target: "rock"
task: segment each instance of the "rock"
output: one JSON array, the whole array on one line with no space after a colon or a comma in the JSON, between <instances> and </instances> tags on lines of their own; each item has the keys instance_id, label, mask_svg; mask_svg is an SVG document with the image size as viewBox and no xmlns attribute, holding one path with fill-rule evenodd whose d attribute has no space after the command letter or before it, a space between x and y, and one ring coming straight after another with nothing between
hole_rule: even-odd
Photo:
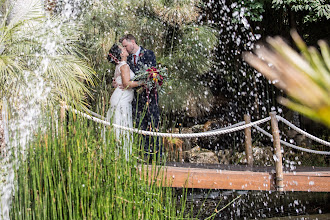
<instances>
[{"instance_id":1,"label":"rock","mask_svg":"<svg viewBox=\"0 0 330 220\"><path fill-rule=\"evenodd\" d=\"M212 136L198 138L196 141L198 146L203 146L203 148L217 151L221 149L225 149L224 146L228 146L227 139L223 138L223 136L221 135L210 135ZM228 126L228 123L222 120L218 119L211 119L206 122L206 123L193 126L191 130L195 133L199 133L209 131L211 131Z\"/></svg>"},{"instance_id":2,"label":"rock","mask_svg":"<svg viewBox=\"0 0 330 220\"><path fill-rule=\"evenodd\" d=\"M293 139L291 138L295 138L295 136L299 133L292 129L284 129L285 134L289 137L287 138Z\"/></svg>"},{"instance_id":3,"label":"rock","mask_svg":"<svg viewBox=\"0 0 330 220\"><path fill-rule=\"evenodd\" d=\"M219 163L222 164L226 164L226 165L230 164L230 158L232 154L232 151L228 149L224 149L226 150L219 150L218 155L219 159L220 159Z\"/></svg>"},{"instance_id":4,"label":"rock","mask_svg":"<svg viewBox=\"0 0 330 220\"><path fill-rule=\"evenodd\" d=\"M312 144L312 140L308 138L305 135L299 134L297 135L295 136L297 137L295 137L297 145L303 147L310 147Z\"/></svg>"},{"instance_id":5,"label":"rock","mask_svg":"<svg viewBox=\"0 0 330 220\"><path fill-rule=\"evenodd\" d=\"M292 140L296 143L292 143L298 146L304 147L308 147L308 146L312 145L312 140L292 129L284 129L284 134L289 138L287 139ZM292 142L288 141L289 142L291 143Z\"/></svg>"},{"instance_id":6,"label":"rock","mask_svg":"<svg viewBox=\"0 0 330 220\"><path fill-rule=\"evenodd\" d=\"M274 165L273 154L273 147L267 146L269 147L263 147L253 146L252 150L253 150L254 165L258 165L269 166Z\"/></svg>"},{"instance_id":7,"label":"rock","mask_svg":"<svg viewBox=\"0 0 330 220\"><path fill-rule=\"evenodd\" d=\"M199 125L194 125L191 129L193 133L199 133L204 131L204 125L202 124L197 124Z\"/></svg>"},{"instance_id":8,"label":"rock","mask_svg":"<svg viewBox=\"0 0 330 220\"><path fill-rule=\"evenodd\" d=\"M212 164L219 164L219 160L217 156L214 152L204 149L203 149L198 146L195 147L190 150L184 152L184 160L190 163L195 163Z\"/></svg>"},{"instance_id":9,"label":"rock","mask_svg":"<svg viewBox=\"0 0 330 220\"><path fill-rule=\"evenodd\" d=\"M198 145L198 138L183 138L181 139L183 142L182 147L182 151L186 151L189 150L194 146ZM183 127L181 128L175 128L173 129L173 133L177 133L188 134L195 133L192 128L189 128Z\"/></svg>"},{"instance_id":10,"label":"rock","mask_svg":"<svg viewBox=\"0 0 330 220\"><path fill-rule=\"evenodd\" d=\"M273 152L273 148L269 146L267 147L263 147L253 146L252 150L253 152L253 161L254 159L253 165L256 166L260 165L261 166L274 166ZM231 153L226 153L226 152L221 155L218 154L220 159L224 157L229 161L229 164L247 164L247 161L245 151L232 153L229 151ZM226 161L225 159L223 160Z\"/></svg>"}]
</instances>

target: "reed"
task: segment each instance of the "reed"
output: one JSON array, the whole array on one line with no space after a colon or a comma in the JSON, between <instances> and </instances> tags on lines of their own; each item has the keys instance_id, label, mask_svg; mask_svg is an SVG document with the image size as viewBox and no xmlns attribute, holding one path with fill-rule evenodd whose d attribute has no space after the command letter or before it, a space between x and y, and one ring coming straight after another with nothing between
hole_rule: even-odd
<instances>
[{"instance_id":1,"label":"reed","mask_svg":"<svg viewBox=\"0 0 330 220\"><path fill-rule=\"evenodd\" d=\"M125 159L125 154L111 129L106 129L105 135L102 135L102 126L91 121L70 115L67 121L62 124L58 121L59 127L53 121L48 125L48 129L38 132L24 154L18 155L18 166L16 170L16 178L17 182L10 215L11 219L117 219L166 219L173 218L177 219L190 218L190 212L185 211L185 199L178 200L171 188L162 187L162 184L156 181L160 172L153 163L151 171L145 172L139 172L139 166L143 170L144 164L140 160L141 150L137 144L133 142L133 150L129 160Z\"/></svg>"}]
</instances>

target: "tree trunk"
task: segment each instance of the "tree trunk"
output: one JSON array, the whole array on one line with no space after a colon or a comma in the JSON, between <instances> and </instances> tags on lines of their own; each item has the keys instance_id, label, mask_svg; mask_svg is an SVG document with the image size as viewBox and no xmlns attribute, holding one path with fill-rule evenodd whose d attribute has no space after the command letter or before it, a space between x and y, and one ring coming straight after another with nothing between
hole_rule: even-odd
<instances>
[{"instance_id":1,"label":"tree trunk","mask_svg":"<svg viewBox=\"0 0 330 220\"><path fill-rule=\"evenodd\" d=\"M294 29L295 30L297 29L296 14L291 8L292 6L291 4L288 8L288 18L290 30Z\"/></svg>"}]
</instances>

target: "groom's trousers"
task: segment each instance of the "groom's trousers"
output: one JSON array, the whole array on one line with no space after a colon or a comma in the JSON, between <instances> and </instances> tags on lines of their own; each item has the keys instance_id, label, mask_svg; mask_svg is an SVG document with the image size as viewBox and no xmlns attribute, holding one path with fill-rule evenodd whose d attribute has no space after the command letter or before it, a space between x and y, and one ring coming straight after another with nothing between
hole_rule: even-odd
<instances>
[{"instance_id":1,"label":"groom's trousers","mask_svg":"<svg viewBox=\"0 0 330 220\"><path fill-rule=\"evenodd\" d=\"M140 95L135 90L135 95L132 104L133 122L135 121L134 127L142 130L151 131L158 131L159 127L160 116L158 102L157 98L157 93L150 93L148 98L143 91ZM157 136L153 136L145 135L141 137L143 137L144 147L144 151L145 157L152 159L155 155L157 159L158 157L162 157L162 148L160 142L160 138Z\"/></svg>"}]
</instances>

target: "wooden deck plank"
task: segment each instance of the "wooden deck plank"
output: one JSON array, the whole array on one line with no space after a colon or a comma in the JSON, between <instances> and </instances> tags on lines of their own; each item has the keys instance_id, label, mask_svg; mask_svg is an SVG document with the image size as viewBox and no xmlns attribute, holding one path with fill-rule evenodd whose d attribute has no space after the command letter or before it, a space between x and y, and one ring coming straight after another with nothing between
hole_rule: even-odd
<instances>
[{"instance_id":1,"label":"wooden deck plank","mask_svg":"<svg viewBox=\"0 0 330 220\"><path fill-rule=\"evenodd\" d=\"M214 189L243 190L250 190L271 191L276 190L275 183L275 174L272 172L261 172L238 170L234 171L230 170L210 169L200 168L165 166L163 167L159 167L161 175L157 176L157 181L162 181L163 186L172 187L176 187ZM287 172L283 173L284 187L284 191L302 191L325 192L330 192L330 171L306 172ZM145 172L151 172L153 168L150 166L145 166Z\"/></svg>"},{"instance_id":2,"label":"wooden deck plank","mask_svg":"<svg viewBox=\"0 0 330 220\"><path fill-rule=\"evenodd\" d=\"M285 191L302 191L323 192L329 192L330 190L330 176L328 172L323 173L317 172L318 173L307 172L303 172L301 173L285 173L284 176L284 187Z\"/></svg>"},{"instance_id":3,"label":"wooden deck plank","mask_svg":"<svg viewBox=\"0 0 330 220\"><path fill-rule=\"evenodd\" d=\"M198 188L219 189L229 189L252 190L268 190L273 187L273 182L272 184L268 173L244 171L245 175L242 175L242 171L211 170L205 169L189 168L183 169L179 169L171 167L166 167L167 185L174 187Z\"/></svg>"}]
</instances>

